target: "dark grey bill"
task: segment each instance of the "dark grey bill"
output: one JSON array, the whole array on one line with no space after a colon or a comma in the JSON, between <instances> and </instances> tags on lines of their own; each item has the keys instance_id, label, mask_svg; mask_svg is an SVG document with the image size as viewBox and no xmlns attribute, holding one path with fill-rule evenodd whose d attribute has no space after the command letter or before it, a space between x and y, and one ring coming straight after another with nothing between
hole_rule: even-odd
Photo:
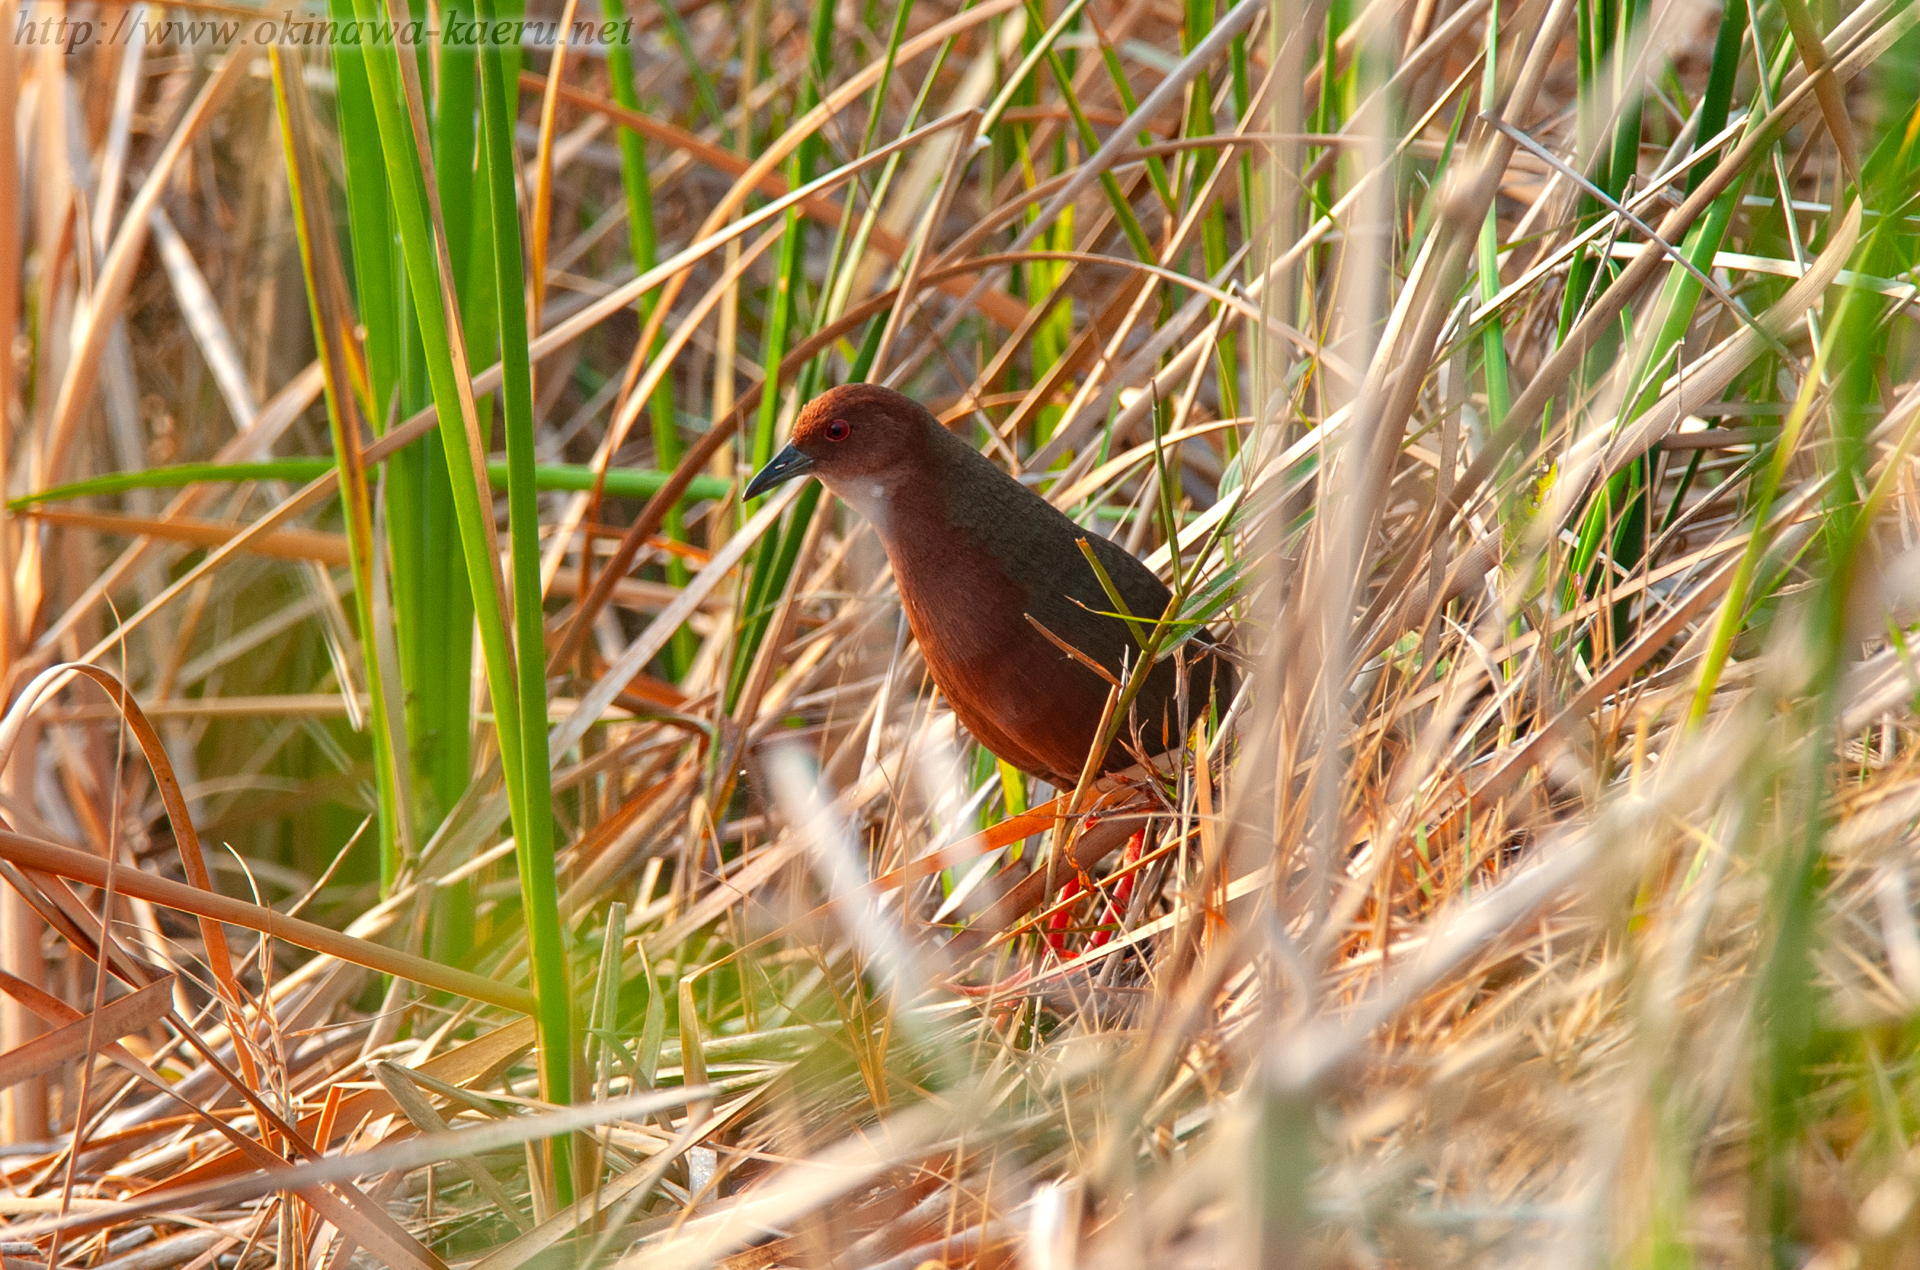
<instances>
[{"instance_id":1,"label":"dark grey bill","mask_svg":"<svg viewBox=\"0 0 1920 1270\"><path fill-rule=\"evenodd\" d=\"M743 501L756 498L791 479L806 474L813 466L813 459L790 444L773 457L749 482L743 492Z\"/></svg>"}]
</instances>

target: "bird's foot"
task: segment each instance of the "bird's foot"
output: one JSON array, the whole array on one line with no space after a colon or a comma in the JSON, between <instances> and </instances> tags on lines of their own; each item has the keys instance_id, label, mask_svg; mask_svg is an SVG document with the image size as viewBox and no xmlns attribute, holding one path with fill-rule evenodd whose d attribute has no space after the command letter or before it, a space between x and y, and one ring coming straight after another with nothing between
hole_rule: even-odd
<instances>
[{"instance_id":1,"label":"bird's foot","mask_svg":"<svg viewBox=\"0 0 1920 1270\"><path fill-rule=\"evenodd\" d=\"M1144 849L1145 827L1133 832L1123 851L1118 879L1112 884L1110 896L1085 874L1076 870L1059 888L1058 898L1039 919L1043 945L1052 954L1057 966L1066 964L1082 953L1105 946L1124 925ZM1037 980L1036 966L1030 964L1000 979L977 986L948 981L947 986L960 995L975 998L988 998L1017 993ZM1094 928L1076 928L1072 919L1090 893L1104 911ZM1084 946L1077 951L1078 935L1085 935Z\"/></svg>"}]
</instances>

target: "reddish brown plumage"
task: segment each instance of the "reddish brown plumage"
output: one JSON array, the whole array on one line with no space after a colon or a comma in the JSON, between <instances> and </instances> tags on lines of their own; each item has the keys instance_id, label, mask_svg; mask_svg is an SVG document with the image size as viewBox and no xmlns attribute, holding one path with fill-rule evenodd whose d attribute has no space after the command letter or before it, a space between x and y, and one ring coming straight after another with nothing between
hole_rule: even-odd
<instances>
[{"instance_id":1,"label":"reddish brown plumage","mask_svg":"<svg viewBox=\"0 0 1920 1270\"><path fill-rule=\"evenodd\" d=\"M933 679L970 733L989 750L1023 770L1071 786L1097 739L1111 685L1034 629L1033 620L1119 678L1140 649L1077 544L1086 539L1132 614L1150 621L1164 613L1170 592L1141 562L1102 535L1082 528L942 427L922 406L902 394L873 385L846 385L813 399L796 420L791 443L748 486L752 495L808 471L873 524L892 565L905 611ZM1135 751L1151 756L1171 748L1212 696L1225 708L1232 672L1203 634L1185 647L1189 693L1183 712L1175 658L1164 659L1151 673L1118 740L1102 758L1106 771L1132 766Z\"/></svg>"}]
</instances>

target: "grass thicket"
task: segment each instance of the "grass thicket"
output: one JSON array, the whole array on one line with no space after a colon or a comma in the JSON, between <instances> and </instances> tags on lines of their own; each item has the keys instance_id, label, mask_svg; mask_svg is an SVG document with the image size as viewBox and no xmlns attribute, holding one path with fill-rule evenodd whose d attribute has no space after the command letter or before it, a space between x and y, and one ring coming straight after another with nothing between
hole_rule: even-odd
<instances>
[{"instance_id":1,"label":"grass thicket","mask_svg":"<svg viewBox=\"0 0 1920 1270\"><path fill-rule=\"evenodd\" d=\"M3 1249L14 1260L94 1267L592 1266L1909 1265L1920 1242L1920 725L1920 456L1920 9L1907 0L1372 0L656 0L440 0L421 44L227 44L184 26L204 8L0 2L0 462L0 882ZM810 484L743 506L737 494L813 393L855 379L899 386L1082 523L1147 558L1177 595L1167 613L1133 615L1149 662L1205 623L1234 643L1242 687L1147 778L1054 790L971 745L930 686L869 528ZM631 23L632 41L462 45L437 30L519 19ZM112 31L127 13L156 39L46 43L49 19ZM315 21L404 21L405 0L333 0Z\"/></svg>"}]
</instances>

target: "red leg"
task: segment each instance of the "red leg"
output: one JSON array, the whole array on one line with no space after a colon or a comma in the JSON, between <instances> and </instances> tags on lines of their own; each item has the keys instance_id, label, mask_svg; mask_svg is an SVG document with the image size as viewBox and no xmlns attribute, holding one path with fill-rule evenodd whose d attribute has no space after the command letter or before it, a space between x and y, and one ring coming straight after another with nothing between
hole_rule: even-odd
<instances>
[{"instance_id":1,"label":"red leg","mask_svg":"<svg viewBox=\"0 0 1920 1270\"><path fill-rule=\"evenodd\" d=\"M1096 948L1108 943L1114 932L1124 920L1124 914L1129 902L1137 873L1127 872L1115 886L1113 900L1107 905L1113 929L1103 929L1095 932L1090 941L1090 947ZM1141 828L1132 835L1123 851L1122 870L1137 863L1143 853L1145 829Z\"/></svg>"},{"instance_id":2,"label":"red leg","mask_svg":"<svg viewBox=\"0 0 1920 1270\"><path fill-rule=\"evenodd\" d=\"M1066 959L1066 933L1075 905L1070 902L1087 888L1077 874L1068 880L1061 892L1062 907L1048 921L1045 939L1057 956Z\"/></svg>"}]
</instances>

